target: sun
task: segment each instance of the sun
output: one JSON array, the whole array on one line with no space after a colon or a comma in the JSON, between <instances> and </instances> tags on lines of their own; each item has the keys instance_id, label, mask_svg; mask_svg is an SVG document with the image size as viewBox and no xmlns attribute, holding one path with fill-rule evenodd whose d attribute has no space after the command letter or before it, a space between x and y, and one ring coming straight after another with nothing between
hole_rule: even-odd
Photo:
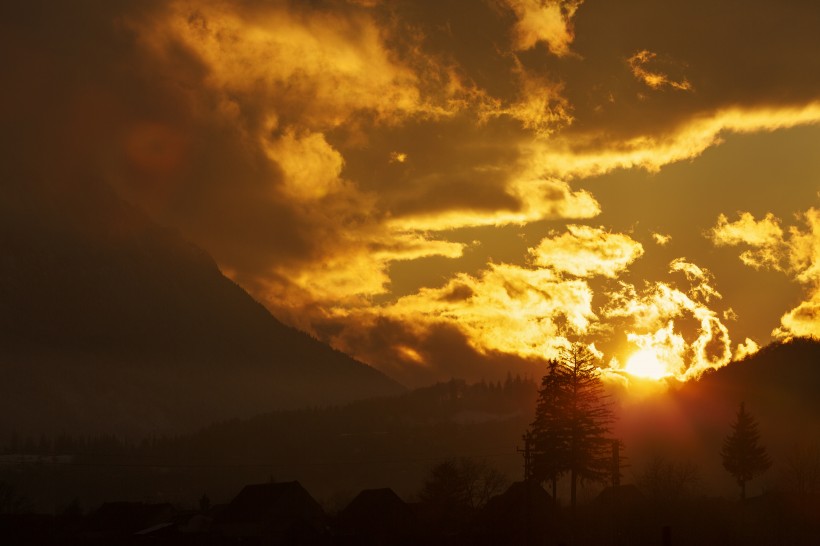
<instances>
[{"instance_id":1,"label":"sun","mask_svg":"<svg viewBox=\"0 0 820 546\"><path fill-rule=\"evenodd\" d=\"M660 379L671 374L665 364L659 360L657 353L651 349L641 349L630 357L625 366L624 370L631 375L651 379Z\"/></svg>"}]
</instances>

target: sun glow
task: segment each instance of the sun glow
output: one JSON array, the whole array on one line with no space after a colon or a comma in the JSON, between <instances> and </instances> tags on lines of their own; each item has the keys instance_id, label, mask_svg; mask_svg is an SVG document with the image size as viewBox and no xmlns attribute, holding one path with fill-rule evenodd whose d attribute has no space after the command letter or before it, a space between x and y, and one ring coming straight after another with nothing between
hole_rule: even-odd
<instances>
[{"instance_id":1,"label":"sun glow","mask_svg":"<svg viewBox=\"0 0 820 546\"><path fill-rule=\"evenodd\" d=\"M641 349L630 357L626 364L624 370L631 375L656 380L671 375L666 365L658 358L658 354L651 349Z\"/></svg>"}]
</instances>

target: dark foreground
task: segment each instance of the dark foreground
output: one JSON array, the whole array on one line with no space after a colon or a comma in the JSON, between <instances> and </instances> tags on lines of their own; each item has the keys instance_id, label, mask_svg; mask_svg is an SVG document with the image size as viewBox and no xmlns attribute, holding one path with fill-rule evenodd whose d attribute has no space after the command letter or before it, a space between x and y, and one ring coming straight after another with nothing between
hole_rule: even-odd
<instances>
[{"instance_id":1,"label":"dark foreground","mask_svg":"<svg viewBox=\"0 0 820 546\"><path fill-rule=\"evenodd\" d=\"M69 509L61 515L20 514L0 516L0 535L4 544L69 545L221 545L225 544L262 545L499 545L737 545L820 544L820 502L770 494L740 502L713 498L694 498L672 502L650 502L632 485L605 489L594 501L578 508L574 518L567 507L555 507L551 497L539 485L517 482L476 511L442 499L438 502L406 503L390 489L364 490L337 514L330 517L297 481L248 485L228 504L211 506L205 497L197 510L180 510L171 505L112 501L85 515Z\"/></svg>"}]
</instances>

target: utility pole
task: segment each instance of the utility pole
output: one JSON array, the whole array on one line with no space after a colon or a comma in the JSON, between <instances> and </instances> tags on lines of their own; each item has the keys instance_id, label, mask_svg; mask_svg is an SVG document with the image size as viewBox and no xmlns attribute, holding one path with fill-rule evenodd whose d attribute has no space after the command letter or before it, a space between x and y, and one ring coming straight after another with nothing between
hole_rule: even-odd
<instances>
[{"instance_id":1,"label":"utility pole","mask_svg":"<svg viewBox=\"0 0 820 546\"><path fill-rule=\"evenodd\" d=\"M528 431L521 437L524 441L524 449L516 448L518 452L523 454L524 460L524 471L525 503L524 542L525 546L530 546L532 542L532 487L534 486L533 479L533 467L532 432Z\"/></svg>"},{"instance_id":2,"label":"utility pole","mask_svg":"<svg viewBox=\"0 0 820 546\"><path fill-rule=\"evenodd\" d=\"M516 448L516 451L523 454L524 460L524 481L529 482L533 476L532 459L533 454L532 449L532 433L528 431L521 437L524 441L524 449Z\"/></svg>"}]
</instances>

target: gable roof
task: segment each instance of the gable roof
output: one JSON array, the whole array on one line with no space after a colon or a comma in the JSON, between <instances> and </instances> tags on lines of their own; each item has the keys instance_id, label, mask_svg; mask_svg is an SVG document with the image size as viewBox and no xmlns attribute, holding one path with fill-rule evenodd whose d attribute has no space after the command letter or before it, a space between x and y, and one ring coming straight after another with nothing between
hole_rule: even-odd
<instances>
[{"instance_id":1,"label":"gable roof","mask_svg":"<svg viewBox=\"0 0 820 546\"><path fill-rule=\"evenodd\" d=\"M339 526L343 531L354 532L404 532L415 522L415 515L411 508L390 488L362 490L339 514L338 519Z\"/></svg>"},{"instance_id":2,"label":"gable roof","mask_svg":"<svg viewBox=\"0 0 820 546\"><path fill-rule=\"evenodd\" d=\"M311 524L320 525L324 523L326 516L322 508L304 488L298 481L288 482L256 484L245 486L235 498L216 516L220 523L249 522L265 522L279 526L299 521Z\"/></svg>"}]
</instances>

